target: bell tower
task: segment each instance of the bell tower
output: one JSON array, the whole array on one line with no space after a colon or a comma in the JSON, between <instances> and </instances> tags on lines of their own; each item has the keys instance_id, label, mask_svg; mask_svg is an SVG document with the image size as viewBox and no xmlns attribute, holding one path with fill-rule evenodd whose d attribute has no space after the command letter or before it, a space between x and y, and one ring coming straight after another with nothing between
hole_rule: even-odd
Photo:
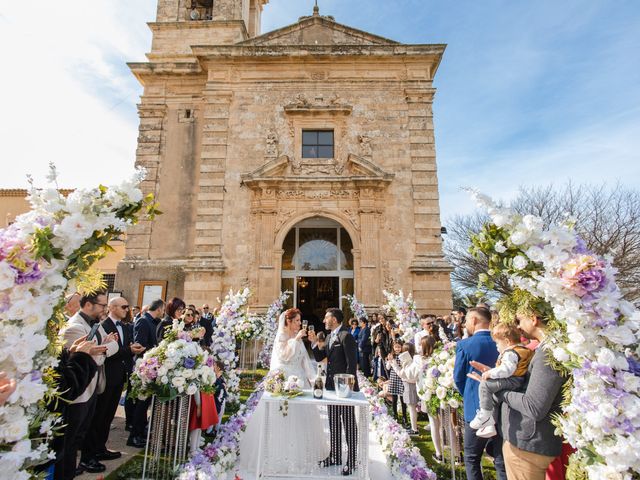
<instances>
[{"instance_id":1,"label":"bell tower","mask_svg":"<svg viewBox=\"0 0 640 480\"><path fill-rule=\"evenodd\" d=\"M184 23L209 22L209 27L215 27L216 22L235 22L244 33L245 39L260 35L261 12L264 6L270 0L158 0L156 23L186 22Z\"/></svg>"}]
</instances>

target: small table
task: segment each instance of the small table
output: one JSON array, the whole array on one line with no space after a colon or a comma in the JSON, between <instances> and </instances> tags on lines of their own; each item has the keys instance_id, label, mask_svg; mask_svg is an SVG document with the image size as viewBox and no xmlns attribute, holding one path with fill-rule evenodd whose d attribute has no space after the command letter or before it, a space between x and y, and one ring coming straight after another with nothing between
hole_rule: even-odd
<instances>
[{"instance_id":1,"label":"small table","mask_svg":"<svg viewBox=\"0 0 640 480\"><path fill-rule=\"evenodd\" d=\"M290 405L304 405L320 407L339 406L354 406L357 426L357 453L356 468L348 478L368 479L369 415L369 403L362 392L352 392L350 398L339 398L334 391L324 391L322 399L314 399L311 390L304 390L303 395L287 400ZM261 399L264 403L265 411L260 428L257 461L256 478L281 477L308 478L323 479L337 477L341 477L341 466L326 468L317 467L307 472L293 473L269 473L263 472L263 465L269 453L268 448L273 446L268 438L269 432L268 423L270 415L281 415L278 411L279 405L286 400L282 397L274 396L268 392L264 392ZM348 457L344 453L343 459Z\"/></svg>"}]
</instances>

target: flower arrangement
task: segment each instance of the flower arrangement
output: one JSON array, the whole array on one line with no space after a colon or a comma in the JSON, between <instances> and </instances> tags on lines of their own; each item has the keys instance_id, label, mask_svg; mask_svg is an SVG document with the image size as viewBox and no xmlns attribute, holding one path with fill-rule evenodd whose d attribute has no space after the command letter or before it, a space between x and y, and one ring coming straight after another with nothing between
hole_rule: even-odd
<instances>
[{"instance_id":1,"label":"flower arrangement","mask_svg":"<svg viewBox=\"0 0 640 480\"><path fill-rule=\"evenodd\" d=\"M57 174L55 167L50 164L49 189L35 189L32 180L28 199L31 205L29 212L19 216L10 227L0 230L0 371L17 380L17 389L0 409L0 470L6 478L30 478L29 468L52 457L49 446L57 421L46 409L46 404L57 394L52 369L57 365L60 348L57 331L63 322L64 293L69 281L83 282L83 276L92 264L106 253L109 242L135 223L143 209L151 217L158 212L152 196L144 196L137 186L146 175L143 169L118 186L76 190L67 196L61 194L56 184Z\"/></svg>"},{"instance_id":2,"label":"flower arrangement","mask_svg":"<svg viewBox=\"0 0 640 480\"><path fill-rule=\"evenodd\" d=\"M212 337L211 351L214 358L223 362L224 366L224 374L228 392L228 401L230 404L239 401L239 378L236 371L238 360L236 350L236 339L235 332L236 326L246 314L246 308L250 294L249 288L246 288L242 291L234 292L231 290L220 307Z\"/></svg>"},{"instance_id":3,"label":"flower arrangement","mask_svg":"<svg viewBox=\"0 0 640 480\"><path fill-rule=\"evenodd\" d=\"M421 328L413 299L411 294L405 299L401 289L397 294L384 290L383 293L387 301L382 307L386 314L395 316L397 322L403 333L402 338L405 342L413 342L415 335Z\"/></svg>"},{"instance_id":4,"label":"flower arrangement","mask_svg":"<svg viewBox=\"0 0 640 480\"><path fill-rule=\"evenodd\" d=\"M349 303L351 309L356 319L362 319L362 318L366 319L367 317L366 311L363 304L358 301L354 295L344 295L342 298L346 299Z\"/></svg>"},{"instance_id":5,"label":"flower arrangement","mask_svg":"<svg viewBox=\"0 0 640 480\"><path fill-rule=\"evenodd\" d=\"M213 442L206 446L202 452L194 455L188 463L180 468L179 480L222 479L229 478L239 478L235 475L238 465L241 433L246 429L246 425L257 407L264 390L262 381L250 396L246 403L240 407L238 412L221 425Z\"/></svg>"},{"instance_id":6,"label":"flower arrangement","mask_svg":"<svg viewBox=\"0 0 640 480\"><path fill-rule=\"evenodd\" d=\"M499 207L487 196L471 192L479 204L487 209L493 223L484 226L483 230L473 238L472 253L487 256L490 270L479 282L483 285L491 285L493 275L505 273L516 289L516 311L542 311L549 320L546 343L554 358L554 367L571 376L562 412L556 423L563 435L577 451L570 459L569 478L612 479L629 479L640 474L640 457L628 453L640 451L640 379L639 364L640 312L624 299L615 280L616 271L609 258L600 258L588 250L576 233L571 219L560 225L545 226L541 218L531 215L521 216L506 208Z\"/></svg>"},{"instance_id":7,"label":"flower arrangement","mask_svg":"<svg viewBox=\"0 0 640 480\"><path fill-rule=\"evenodd\" d=\"M276 397L285 397L284 401L280 406L279 410L282 412L283 416L287 416L288 412L288 399L294 398L303 394L302 388L304 384L303 381L296 376L290 376L286 379L284 372L280 370L273 370L268 373L264 381L265 391Z\"/></svg>"},{"instance_id":8,"label":"flower arrangement","mask_svg":"<svg viewBox=\"0 0 640 480\"><path fill-rule=\"evenodd\" d=\"M238 339L247 341L258 337L261 335L263 328L263 319L261 316L251 315L246 315L239 319L235 327L235 334Z\"/></svg>"},{"instance_id":9,"label":"flower arrangement","mask_svg":"<svg viewBox=\"0 0 640 480\"><path fill-rule=\"evenodd\" d=\"M358 380L361 390L369 402L371 418L371 428L375 433L381 445L383 452L387 456L393 477L400 480L436 480L436 475L427 465L418 448L413 445L409 436L405 429L396 422L389 414L383 400L378 397L375 389L359 370L358 374Z\"/></svg>"},{"instance_id":10,"label":"flower arrangement","mask_svg":"<svg viewBox=\"0 0 640 480\"><path fill-rule=\"evenodd\" d=\"M422 373L419 377L417 384L418 396L425 402L430 413L435 415L439 409L444 409L448 407L455 409L459 408L462 404L462 398L455 386L453 375L456 352L456 343L448 341L441 346L437 348L427 360L424 365Z\"/></svg>"},{"instance_id":11,"label":"flower arrangement","mask_svg":"<svg viewBox=\"0 0 640 480\"><path fill-rule=\"evenodd\" d=\"M214 360L211 355L200 347L199 343L193 341L190 332L183 330L184 325L180 323L166 333L165 337L158 346L145 353L142 359L137 360L131 380L133 395L137 398L144 399L154 395L161 401L168 401L182 394L192 395L199 391L213 393L213 387L216 377L213 368Z\"/></svg>"},{"instance_id":12,"label":"flower arrangement","mask_svg":"<svg viewBox=\"0 0 640 480\"><path fill-rule=\"evenodd\" d=\"M269 368L276 334L278 325L277 324L278 317L284 308L285 303L291 294L290 290L280 293L279 297L272 303L268 309L263 322L263 329L261 337L264 343L263 348L258 357L258 361L263 368Z\"/></svg>"}]
</instances>

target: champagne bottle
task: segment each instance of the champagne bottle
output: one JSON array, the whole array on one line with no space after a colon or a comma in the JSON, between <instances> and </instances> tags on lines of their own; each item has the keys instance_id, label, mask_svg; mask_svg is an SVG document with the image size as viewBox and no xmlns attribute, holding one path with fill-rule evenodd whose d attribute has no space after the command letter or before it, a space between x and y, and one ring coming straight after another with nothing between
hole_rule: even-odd
<instances>
[{"instance_id":1,"label":"champagne bottle","mask_svg":"<svg viewBox=\"0 0 640 480\"><path fill-rule=\"evenodd\" d=\"M322 378L322 366L318 365L317 375L314 382L313 393L313 397L316 399L323 399L323 394L324 384Z\"/></svg>"}]
</instances>

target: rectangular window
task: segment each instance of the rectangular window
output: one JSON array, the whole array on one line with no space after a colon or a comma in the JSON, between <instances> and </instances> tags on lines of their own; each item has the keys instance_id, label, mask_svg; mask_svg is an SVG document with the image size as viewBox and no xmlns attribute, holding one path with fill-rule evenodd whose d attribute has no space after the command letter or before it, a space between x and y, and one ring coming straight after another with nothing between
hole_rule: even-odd
<instances>
[{"instance_id":1,"label":"rectangular window","mask_svg":"<svg viewBox=\"0 0 640 480\"><path fill-rule=\"evenodd\" d=\"M325 158L329 159L334 157L334 134L333 130L303 130L302 135L302 158Z\"/></svg>"},{"instance_id":2,"label":"rectangular window","mask_svg":"<svg viewBox=\"0 0 640 480\"><path fill-rule=\"evenodd\" d=\"M108 293L109 292L113 292L115 288L115 279L116 275L114 274L103 274L103 279L107 286Z\"/></svg>"}]
</instances>

